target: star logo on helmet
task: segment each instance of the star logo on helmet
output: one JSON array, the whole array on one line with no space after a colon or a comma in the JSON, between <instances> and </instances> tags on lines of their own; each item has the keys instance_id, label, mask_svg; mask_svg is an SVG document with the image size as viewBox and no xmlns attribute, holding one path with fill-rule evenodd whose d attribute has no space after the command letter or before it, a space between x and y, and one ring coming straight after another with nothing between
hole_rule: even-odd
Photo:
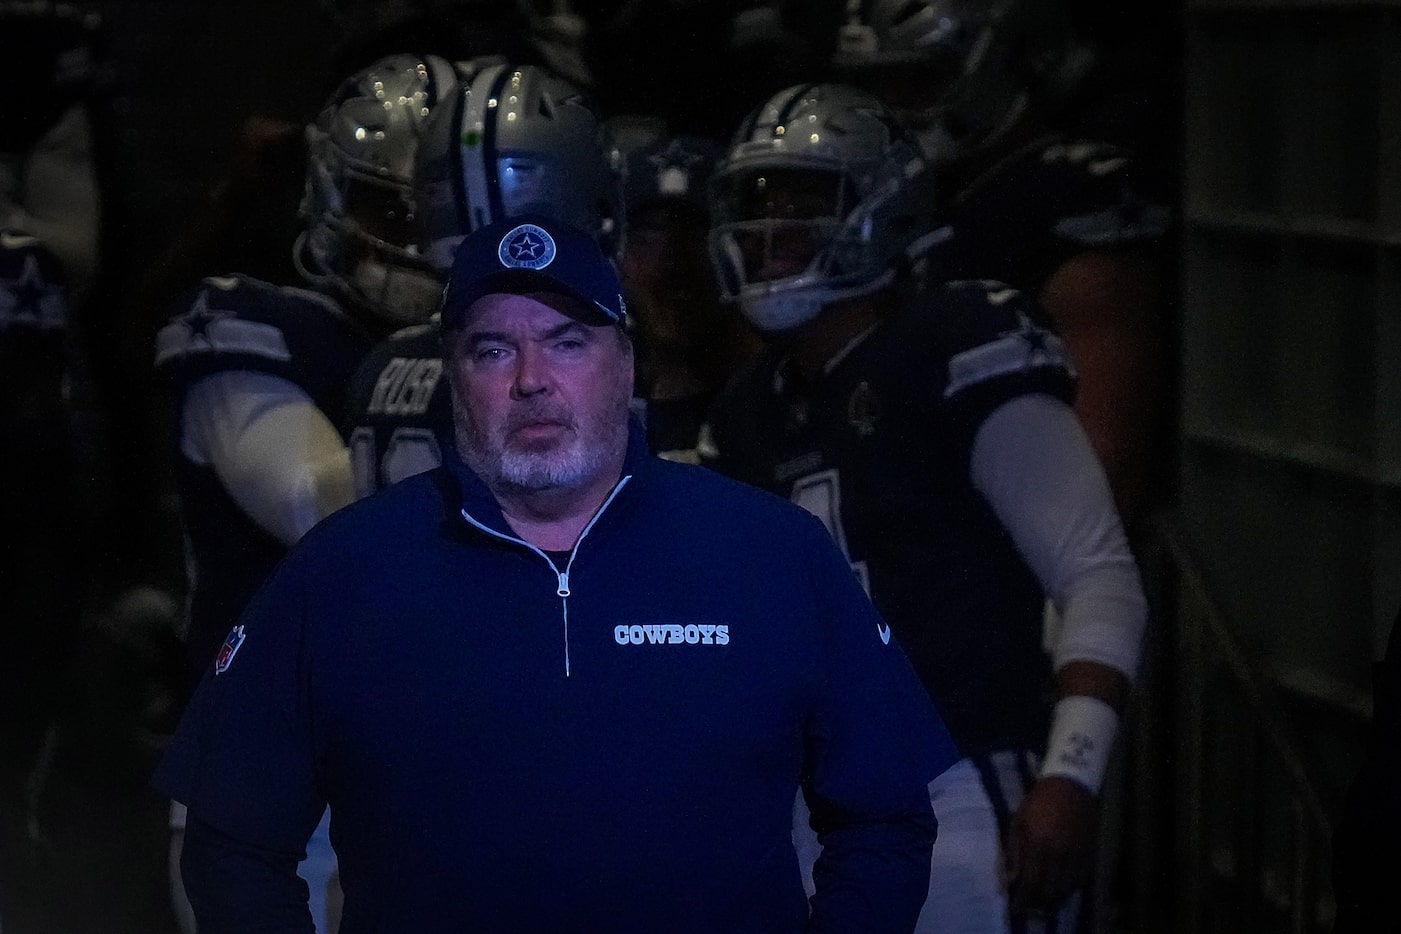
<instances>
[{"instance_id":1,"label":"star logo on helmet","mask_svg":"<svg viewBox=\"0 0 1401 934\"><path fill-rule=\"evenodd\" d=\"M704 175L706 155L695 148L696 144L678 138L672 140L663 148L648 155L645 160L650 169L656 193L661 195L682 197L688 194L692 187L692 180L698 175Z\"/></svg>"},{"instance_id":2,"label":"star logo on helmet","mask_svg":"<svg viewBox=\"0 0 1401 934\"><path fill-rule=\"evenodd\" d=\"M680 140L673 140L665 149L648 157L648 161L660 172L672 168L683 170L689 174L703 159L701 154L688 149L686 145Z\"/></svg>"},{"instance_id":3,"label":"star logo on helmet","mask_svg":"<svg viewBox=\"0 0 1401 934\"><path fill-rule=\"evenodd\" d=\"M529 269L533 270L547 267L556 257L556 247L555 242L549 233L536 225L524 224L514 228L503 237L498 248L498 258L502 265L508 268Z\"/></svg>"}]
</instances>

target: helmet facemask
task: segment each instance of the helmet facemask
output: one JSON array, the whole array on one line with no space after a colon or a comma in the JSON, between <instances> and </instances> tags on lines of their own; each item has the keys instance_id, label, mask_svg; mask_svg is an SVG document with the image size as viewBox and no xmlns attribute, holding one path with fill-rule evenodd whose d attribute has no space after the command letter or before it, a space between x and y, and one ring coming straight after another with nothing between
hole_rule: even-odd
<instances>
[{"instance_id":1,"label":"helmet facemask","mask_svg":"<svg viewBox=\"0 0 1401 934\"><path fill-rule=\"evenodd\" d=\"M755 326L771 333L805 325L833 302L874 293L890 284L905 258L903 250L933 207L923 189L927 177L917 146L874 97L853 87L829 85L798 87L782 92L749 118L712 180L710 248L725 297L736 300Z\"/></svg>"},{"instance_id":2,"label":"helmet facemask","mask_svg":"<svg viewBox=\"0 0 1401 934\"><path fill-rule=\"evenodd\" d=\"M308 226L296 251L300 269L311 283L334 290L355 307L394 326L425 321L436 309L443 285L419 250L421 235L413 189L414 158L424 122L445 91L455 82L450 64L438 58L394 54L347 80L307 131L308 163L306 190L302 210Z\"/></svg>"},{"instance_id":3,"label":"helmet facemask","mask_svg":"<svg viewBox=\"0 0 1401 934\"><path fill-rule=\"evenodd\" d=\"M814 305L801 296L821 297L821 304L877 288L882 270L869 268L867 247L872 226L853 212L854 190L840 171L805 169L750 170L720 178L716 184L715 223L711 244L723 275L722 284L727 298L736 298L755 325L767 330L787 330L815 317Z\"/></svg>"}]
</instances>

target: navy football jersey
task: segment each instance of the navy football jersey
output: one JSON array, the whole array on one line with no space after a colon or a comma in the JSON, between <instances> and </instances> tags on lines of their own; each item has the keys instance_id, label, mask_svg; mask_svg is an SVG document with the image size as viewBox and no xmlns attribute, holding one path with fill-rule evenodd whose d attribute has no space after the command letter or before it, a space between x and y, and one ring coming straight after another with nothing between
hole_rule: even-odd
<instances>
[{"instance_id":1,"label":"navy football jersey","mask_svg":"<svg viewBox=\"0 0 1401 934\"><path fill-rule=\"evenodd\" d=\"M0 230L0 449L0 531L9 547L0 583L9 582L8 605L13 611L22 602L13 590L16 585L45 585L56 575L57 554L75 551L64 538L73 534L70 521L75 512L75 437L65 387L69 372L70 338L66 281L60 261L38 239L12 230ZM35 606L34 615L41 618L50 611Z\"/></svg>"},{"instance_id":2,"label":"navy football jersey","mask_svg":"<svg viewBox=\"0 0 1401 934\"><path fill-rule=\"evenodd\" d=\"M64 419L63 382L67 369L69 315L65 285L66 279L59 259L37 239L17 231L0 230L0 415L6 427ZM11 438L11 451L26 450ZM36 429L35 441L43 441Z\"/></svg>"},{"instance_id":3,"label":"navy football jersey","mask_svg":"<svg viewBox=\"0 0 1401 934\"><path fill-rule=\"evenodd\" d=\"M0 549L0 591L4 601L0 619L0 766L30 762L67 681L63 674L77 635L86 580L92 575L85 532L79 521L84 490L78 481L73 427L65 391L69 343L67 299L61 263L36 237L0 229Z\"/></svg>"},{"instance_id":4,"label":"navy football jersey","mask_svg":"<svg viewBox=\"0 0 1401 934\"><path fill-rule=\"evenodd\" d=\"M1005 281L1036 294L1061 263L1082 252L1165 244L1172 214L1140 176L1131 151L1105 142L1052 137L1042 138L999 161L966 184L946 194L942 216L953 235L935 246L929 255L927 274L937 281L979 278Z\"/></svg>"},{"instance_id":5,"label":"navy football jersey","mask_svg":"<svg viewBox=\"0 0 1401 934\"><path fill-rule=\"evenodd\" d=\"M176 481L191 566L189 660L192 679L202 673L252 594L286 551L283 545L241 510L209 466L189 461L179 446L179 417L186 391L202 378L222 372L253 371L280 377L300 386L335 425L343 422L346 388L355 367L372 346L372 339L328 296L304 289L278 286L244 276L206 278L157 335L156 371L172 394L176 416Z\"/></svg>"},{"instance_id":6,"label":"navy football jersey","mask_svg":"<svg viewBox=\"0 0 1401 934\"><path fill-rule=\"evenodd\" d=\"M653 452L666 459L686 463L698 463L697 443L708 412L715 396L714 392L703 392L684 397L662 400L634 399L634 407L645 426L648 445Z\"/></svg>"},{"instance_id":7,"label":"navy football jersey","mask_svg":"<svg viewBox=\"0 0 1401 934\"><path fill-rule=\"evenodd\" d=\"M357 497L363 497L400 480L441 464L443 446L449 443L453 432L449 386L443 372L443 342L437 321L402 329L377 345L359 366L350 384L345 434L351 447Z\"/></svg>"},{"instance_id":8,"label":"navy football jersey","mask_svg":"<svg viewBox=\"0 0 1401 934\"><path fill-rule=\"evenodd\" d=\"M790 499L822 518L901 642L961 748L968 754L1007 744L1034 746L1044 740L1051 687L1049 663L1041 645L1043 594L1010 537L971 482L969 460L976 429L998 406L1022 394L1045 393L1070 402L1074 381L1062 343L1046 323L1044 312L1024 294L1001 283L968 281L930 289L909 300L809 385L789 370L776 352L769 352L728 386L714 408L702 450L708 465Z\"/></svg>"}]
</instances>

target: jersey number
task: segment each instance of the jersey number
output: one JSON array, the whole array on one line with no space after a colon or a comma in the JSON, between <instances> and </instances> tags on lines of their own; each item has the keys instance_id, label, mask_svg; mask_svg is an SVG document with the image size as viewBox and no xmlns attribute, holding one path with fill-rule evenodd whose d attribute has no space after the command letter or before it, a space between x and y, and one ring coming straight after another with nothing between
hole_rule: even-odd
<instances>
[{"instance_id":1,"label":"jersey number","mask_svg":"<svg viewBox=\"0 0 1401 934\"><path fill-rule=\"evenodd\" d=\"M839 470L833 468L799 478L794 484L790 498L792 502L816 516L824 525L846 557L858 579L869 596L870 592L869 572L866 560L852 561L841 517L841 496Z\"/></svg>"},{"instance_id":2,"label":"jersey number","mask_svg":"<svg viewBox=\"0 0 1401 934\"><path fill-rule=\"evenodd\" d=\"M441 451L434 433L430 429L418 427L402 427L395 429L389 437L382 457L377 454L375 431L370 427L361 426L353 431L350 443L356 494L358 499L408 477L437 467L442 461Z\"/></svg>"}]
</instances>

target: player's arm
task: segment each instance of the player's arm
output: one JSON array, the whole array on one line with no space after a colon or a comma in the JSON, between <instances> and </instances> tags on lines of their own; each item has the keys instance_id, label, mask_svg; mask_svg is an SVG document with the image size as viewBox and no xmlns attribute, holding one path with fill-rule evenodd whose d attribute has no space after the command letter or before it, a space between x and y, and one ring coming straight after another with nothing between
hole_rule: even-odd
<instances>
[{"instance_id":1,"label":"player's arm","mask_svg":"<svg viewBox=\"0 0 1401 934\"><path fill-rule=\"evenodd\" d=\"M282 543L291 545L321 519L355 499L349 451L334 424L301 388L287 379L252 371L229 371L206 376L192 386L182 405L181 445L193 461L210 465L225 487L246 514Z\"/></svg>"},{"instance_id":2,"label":"player's arm","mask_svg":"<svg viewBox=\"0 0 1401 934\"><path fill-rule=\"evenodd\" d=\"M151 780L163 795L187 806L180 874L202 934L251 931L306 934L312 930L306 887L296 878L296 868L327 805L318 781L319 751L312 679L314 666L310 615L318 604L307 596L308 583L324 573L323 566L310 567L293 551L251 600L186 707Z\"/></svg>"},{"instance_id":3,"label":"player's arm","mask_svg":"<svg viewBox=\"0 0 1401 934\"><path fill-rule=\"evenodd\" d=\"M308 886L297 873L298 855L240 842L193 816L186 823L184 848L181 857L181 872L201 934L312 934L315 929L308 906Z\"/></svg>"},{"instance_id":4,"label":"player's arm","mask_svg":"<svg viewBox=\"0 0 1401 934\"><path fill-rule=\"evenodd\" d=\"M1096 802L1120 719L1139 660L1148 611L1139 576L1103 470L1077 417L1067 404L1046 394L1018 396L995 410L977 431L971 455L972 481L992 507L1058 611L1061 622L1051 649L1059 696L1041 776L1014 819L1006 846L1013 906L1018 911L1051 907L1086 880L1094 839Z\"/></svg>"},{"instance_id":5,"label":"player's arm","mask_svg":"<svg viewBox=\"0 0 1401 934\"><path fill-rule=\"evenodd\" d=\"M912 930L927 895L931 852L938 828L928 796L928 784L960 756L896 639L874 609L848 563L819 521L810 520L813 544L807 566L815 582L826 660L820 696L808 724L803 792L822 850L814 866L809 932L891 932Z\"/></svg>"},{"instance_id":6,"label":"player's arm","mask_svg":"<svg viewBox=\"0 0 1401 934\"><path fill-rule=\"evenodd\" d=\"M1062 263L1044 284L1038 297L1065 341L1078 375L1075 408L1105 469L1122 518L1131 525L1137 517L1152 466L1150 460L1162 404L1166 361L1159 331L1162 297L1160 278L1152 259L1144 251L1092 252L1079 253Z\"/></svg>"},{"instance_id":7,"label":"player's arm","mask_svg":"<svg viewBox=\"0 0 1401 934\"><path fill-rule=\"evenodd\" d=\"M0 197L0 226L26 230L43 240L62 261L69 274L75 304L81 302L96 271L98 261L101 209L92 145L92 126L86 106L74 103L26 154L14 191L14 202Z\"/></svg>"}]
</instances>

